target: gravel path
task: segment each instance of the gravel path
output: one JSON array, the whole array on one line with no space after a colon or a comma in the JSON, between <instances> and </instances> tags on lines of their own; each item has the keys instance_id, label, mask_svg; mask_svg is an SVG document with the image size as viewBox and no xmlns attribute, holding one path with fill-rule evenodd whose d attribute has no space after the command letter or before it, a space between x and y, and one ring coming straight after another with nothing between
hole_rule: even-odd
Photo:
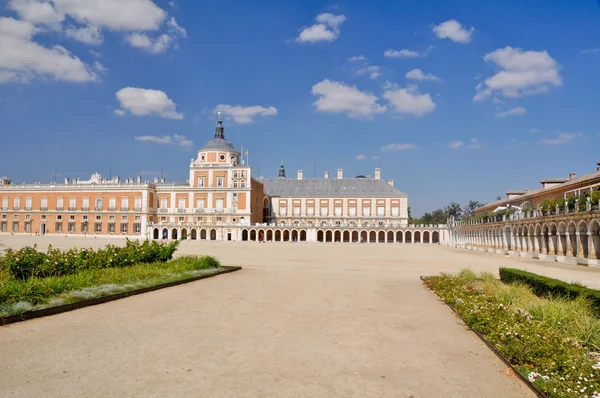
<instances>
[{"instance_id":1,"label":"gravel path","mask_svg":"<svg viewBox=\"0 0 600 398\"><path fill-rule=\"evenodd\" d=\"M50 317L0 327L0 384L3 396L137 396L268 397L518 397L533 396L453 313L420 283L419 276L469 267L494 272L501 265L517 266L569 279L600 285L600 273L595 269L546 263L426 245L374 244L230 243L184 242L178 253L214 254L227 265L243 265L242 271ZM103 245L112 241L101 239L35 237L42 248L49 243L60 247ZM0 243L16 247L33 241L13 236L0 238Z\"/></svg>"}]
</instances>

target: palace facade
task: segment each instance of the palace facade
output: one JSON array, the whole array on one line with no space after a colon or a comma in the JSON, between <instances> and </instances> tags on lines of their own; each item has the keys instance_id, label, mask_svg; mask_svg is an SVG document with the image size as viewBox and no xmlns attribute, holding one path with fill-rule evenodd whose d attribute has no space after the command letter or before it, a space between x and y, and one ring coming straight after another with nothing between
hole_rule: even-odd
<instances>
[{"instance_id":1,"label":"palace facade","mask_svg":"<svg viewBox=\"0 0 600 398\"><path fill-rule=\"evenodd\" d=\"M216 240L227 241L283 241L437 243L447 238L446 226L408 226L408 197L394 187L394 182L382 180L380 169L375 169L374 177L359 176L345 179L342 168L338 170L336 178L330 178L327 172L323 178L304 178L302 170L297 171L297 178L287 178L282 164L278 178L268 179L253 175L253 169L243 161L242 154L225 138L223 124L219 119L213 137L199 150L189 166L189 179L184 183L169 183L162 179L143 181L141 177L122 180L118 177L107 179L96 173L87 181L65 179L64 184L13 184L7 177L0 180L0 233L117 236L163 239Z\"/></svg>"}]
</instances>

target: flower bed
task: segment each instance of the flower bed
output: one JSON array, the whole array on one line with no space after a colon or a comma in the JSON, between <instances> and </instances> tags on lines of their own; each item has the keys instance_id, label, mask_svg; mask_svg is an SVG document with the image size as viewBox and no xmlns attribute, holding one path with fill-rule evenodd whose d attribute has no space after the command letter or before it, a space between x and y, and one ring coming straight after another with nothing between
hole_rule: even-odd
<instances>
[{"instance_id":1,"label":"flower bed","mask_svg":"<svg viewBox=\"0 0 600 398\"><path fill-rule=\"evenodd\" d=\"M490 274L476 275L469 271L463 271L457 275L443 275L424 278L425 284L456 310L470 327L481 334L510 363L535 386L550 397L600 397L600 354L594 352L600 344L600 321L593 317L588 302L583 299L572 301L537 298L529 288L519 284L507 285L497 280ZM581 328L575 323L584 323Z\"/></svg>"}]
</instances>

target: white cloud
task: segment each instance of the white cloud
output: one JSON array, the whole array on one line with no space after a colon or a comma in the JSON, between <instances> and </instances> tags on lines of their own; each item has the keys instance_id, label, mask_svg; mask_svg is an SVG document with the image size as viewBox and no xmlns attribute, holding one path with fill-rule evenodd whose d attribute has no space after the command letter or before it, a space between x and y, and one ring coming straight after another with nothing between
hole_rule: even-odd
<instances>
[{"instance_id":1,"label":"white cloud","mask_svg":"<svg viewBox=\"0 0 600 398\"><path fill-rule=\"evenodd\" d=\"M380 148L382 152L397 151L402 151L418 149L415 145L407 143L392 143L394 144L389 144Z\"/></svg>"},{"instance_id":2,"label":"white cloud","mask_svg":"<svg viewBox=\"0 0 600 398\"><path fill-rule=\"evenodd\" d=\"M495 117L499 118L503 118L509 116L522 115L526 113L526 109L523 107L518 107L505 111L496 113Z\"/></svg>"},{"instance_id":3,"label":"white cloud","mask_svg":"<svg viewBox=\"0 0 600 398\"><path fill-rule=\"evenodd\" d=\"M406 88L393 88L391 87L384 92L383 96L393 107L395 112L401 114L409 114L417 116L420 116L433 111L437 105L432 100L430 94L420 94L415 86L409 86Z\"/></svg>"},{"instance_id":4,"label":"white cloud","mask_svg":"<svg viewBox=\"0 0 600 398\"><path fill-rule=\"evenodd\" d=\"M303 29L299 36L296 39L297 42L302 42L313 43L321 41L333 41L339 37L341 24L345 21L346 17L343 15L336 15L329 13L318 14L316 18L317 23L309 27Z\"/></svg>"},{"instance_id":5,"label":"white cloud","mask_svg":"<svg viewBox=\"0 0 600 398\"><path fill-rule=\"evenodd\" d=\"M531 128L529 131L529 133L530 133L534 134L539 132L542 130L535 128Z\"/></svg>"},{"instance_id":6,"label":"white cloud","mask_svg":"<svg viewBox=\"0 0 600 398\"><path fill-rule=\"evenodd\" d=\"M481 149L483 146L481 142L477 139L472 137L468 146L469 149Z\"/></svg>"},{"instance_id":7,"label":"white cloud","mask_svg":"<svg viewBox=\"0 0 600 398\"><path fill-rule=\"evenodd\" d=\"M437 37L441 39L449 39L455 42L462 43L467 43L471 42L472 34L474 31L474 27L467 29L463 28L459 22L455 20L448 20L438 25L434 26L432 30Z\"/></svg>"},{"instance_id":8,"label":"white cloud","mask_svg":"<svg viewBox=\"0 0 600 398\"><path fill-rule=\"evenodd\" d=\"M368 75L370 79L376 79L381 76L380 67L378 66L370 65L372 66L367 66L358 70L355 75Z\"/></svg>"},{"instance_id":9,"label":"white cloud","mask_svg":"<svg viewBox=\"0 0 600 398\"><path fill-rule=\"evenodd\" d=\"M219 104L214 110L213 112L222 111L226 115L231 117L236 123L241 124L253 123L256 116L270 116L278 114L278 110L273 106L265 107L257 105L244 107L244 106L235 105L235 106L224 104Z\"/></svg>"},{"instance_id":10,"label":"white cloud","mask_svg":"<svg viewBox=\"0 0 600 398\"><path fill-rule=\"evenodd\" d=\"M384 52L384 57L391 58L415 58L421 56L418 52L406 49L398 50L389 49Z\"/></svg>"},{"instance_id":11,"label":"white cloud","mask_svg":"<svg viewBox=\"0 0 600 398\"><path fill-rule=\"evenodd\" d=\"M184 150L190 149L193 145L193 141L189 140L185 135L174 134L173 136L166 135L161 137L159 136L153 136L149 135L139 136L134 137L135 140L143 142L150 142L158 144L167 145L175 145Z\"/></svg>"},{"instance_id":12,"label":"white cloud","mask_svg":"<svg viewBox=\"0 0 600 398\"><path fill-rule=\"evenodd\" d=\"M414 69L408 72L407 72L405 76L407 79L411 79L421 81L427 80L434 81L440 81L441 79L432 74L425 74L419 69Z\"/></svg>"},{"instance_id":13,"label":"white cloud","mask_svg":"<svg viewBox=\"0 0 600 398\"><path fill-rule=\"evenodd\" d=\"M364 56L360 55L358 55L356 56L351 57L347 60L350 62L354 62L367 61L367 60Z\"/></svg>"},{"instance_id":14,"label":"white cloud","mask_svg":"<svg viewBox=\"0 0 600 398\"><path fill-rule=\"evenodd\" d=\"M118 116L122 116L126 115L126 111L125 111L121 109L115 109L113 112L114 114Z\"/></svg>"},{"instance_id":15,"label":"white cloud","mask_svg":"<svg viewBox=\"0 0 600 398\"><path fill-rule=\"evenodd\" d=\"M380 157L378 156L372 156L372 160L380 160Z\"/></svg>"},{"instance_id":16,"label":"white cloud","mask_svg":"<svg viewBox=\"0 0 600 398\"><path fill-rule=\"evenodd\" d=\"M356 156L356 160L364 160L366 159L366 155L362 154L360 154Z\"/></svg>"},{"instance_id":17,"label":"white cloud","mask_svg":"<svg viewBox=\"0 0 600 398\"><path fill-rule=\"evenodd\" d=\"M167 19L167 12L160 8L152 0L108 0L96 1L74 0L9 0L9 8L17 12L21 18L34 24L42 24L48 26L57 31L61 31L61 26L68 18L69 24L64 30L65 35L85 43L96 45L102 42L102 29L114 31L132 32L126 37L126 41L135 47L141 48L153 53L163 52L168 48L176 48L177 37L186 37L186 31L178 25L174 17ZM146 32L157 32L152 39Z\"/></svg>"},{"instance_id":18,"label":"white cloud","mask_svg":"<svg viewBox=\"0 0 600 398\"><path fill-rule=\"evenodd\" d=\"M587 49L584 49L579 52L582 54L589 54L596 53L600 52L600 48L591 48Z\"/></svg>"},{"instance_id":19,"label":"white cloud","mask_svg":"<svg viewBox=\"0 0 600 398\"><path fill-rule=\"evenodd\" d=\"M103 64L96 60L95 62L94 60L93 66L96 71L101 74L105 74L108 72L108 68L106 68Z\"/></svg>"},{"instance_id":20,"label":"white cloud","mask_svg":"<svg viewBox=\"0 0 600 398\"><path fill-rule=\"evenodd\" d=\"M128 87L120 90L115 94L120 103L121 109L130 111L132 115L140 116L147 115L154 115L171 119L183 119L183 114L176 112L176 105L163 91L157 90Z\"/></svg>"},{"instance_id":21,"label":"white cloud","mask_svg":"<svg viewBox=\"0 0 600 398\"><path fill-rule=\"evenodd\" d=\"M574 139L578 137L582 136L582 133L560 133L554 138L545 138L541 139L540 143L543 145L553 145L568 144Z\"/></svg>"},{"instance_id":22,"label":"white cloud","mask_svg":"<svg viewBox=\"0 0 600 398\"><path fill-rule=\"evenodd\" d=\"M453 141L449 144L449 148L454 149L458 149L464 146L464 142L459 140L455 141Z\"/></svg>"},{"instance_id":23,"label":"white cloud","mask_svg":"<svg viewBox=\"0 0 600 398\"><path fill-rule=\"evenodd\" d=\"M527 95L532 95L548 92L548 85L559 86L563 83L559 73L560 67L554 59L545 51L524 51L520 48L504 47L484 56L485 62L493 62L500 71L476 86L477 93L474 98L475 101L482 100L495 94L511 98Z\"/></svg>"},{"instance_id":24,"label":"white cloud","mask_svg":"<svg viewBox=\"0 0 600 398\"><path fill-rule=\"evenodd\" d=\"M146 34L142 33L134 33L126 37L126 40L131 46L145 50L153 54L157 54L165 52L169 47L172 41L173 37L167 34L162 34L156 38L152 38Z\"/></svg>"},{"instance_id":25,"label":"white cloud","mask_svg":"<svg viewBox=\"0 0 600 398\"><path fill-rule=\"evenodd\" d=\"M59 81L78 82L99 81L97 74L92 71L89 65L85 64L77 57L61 46L55 46L51 48L47 48L33 41L33 37L38 31L31 23L10 18L0 17L0 83L13 82L26 83L36 78L43 78L48 77Z\"/></svg>"},{"instance_id":26,"label":"white cloud","mask_svg":"<svg viewBox=\"0 0 600 398\"><path fill-rule=\"evenodd\" d=\"M313 104L318 111L333 113L345 113L354 118L360 118L362 117L369 118L376 114L381 113L386 111L387 107L378 103L378 97L369 92L361 91L357 88L344 83L325 79L312 87L312 94L320 97Z\"/></svg>"},{"instance_id":27,"label":"white cloud","mask_svg":"<svg viewBox=\"0 0 600 398\"><path fill-rule=\"evenodd\" d=\"M69 37L81 42L92 45L100 45L103 41L103 37L101 31L97 27L92 25L89 25L84 27L69 27L65 29L65 34Z\"/></svg>"},{"instance_id":28,"label":"white cloud","mask_svg":"<svg viewBox=\"0 0 600 398\"><path fill-rule=\"evenodd\" d=\"M94 50L91 50L89 51L91 55L95 58L101 58L102 56L103 55L99 52Z\"/></svg>"},{"instance_id":29,"label":"white cloud","mask_svg":"<svg viewBox=\"0 0 600 398\"><path fill-rule=\"evenodd\" d=\"M519 141L518 140L513 138L507 146L507 149L515 149L524 146L524 143Z\"/></svg>"}]
</instances>

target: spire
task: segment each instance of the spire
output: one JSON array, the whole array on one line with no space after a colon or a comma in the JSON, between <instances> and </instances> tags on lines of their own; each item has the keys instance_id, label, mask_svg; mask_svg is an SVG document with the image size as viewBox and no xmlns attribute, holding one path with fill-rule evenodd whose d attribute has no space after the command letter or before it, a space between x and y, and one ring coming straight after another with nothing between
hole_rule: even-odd
<instances>
[{"instance_id":1,"label":"spire","mask_svg":"<svg viewBox=\"0 0 600 398\"><path fill-rule=\"evenodd\" d=\"M282 160L279 171L279 176L280 178L284 178L286 177L285 172L284 163L283 165L283 160Z\"/></svg>"},{"instance_id":2,"label":"spire","mask_svg":"<svg viewBox=\"0 0 600 398\"><path fill-rule=\"evenodd\" d=\"M217 111L218 117L217 126L215 131L215 135L214 138L219 138L224 139L224 129L222 123L221 116L222 112L220 110L218 113Z\"/></svg>"}]
</instances>

